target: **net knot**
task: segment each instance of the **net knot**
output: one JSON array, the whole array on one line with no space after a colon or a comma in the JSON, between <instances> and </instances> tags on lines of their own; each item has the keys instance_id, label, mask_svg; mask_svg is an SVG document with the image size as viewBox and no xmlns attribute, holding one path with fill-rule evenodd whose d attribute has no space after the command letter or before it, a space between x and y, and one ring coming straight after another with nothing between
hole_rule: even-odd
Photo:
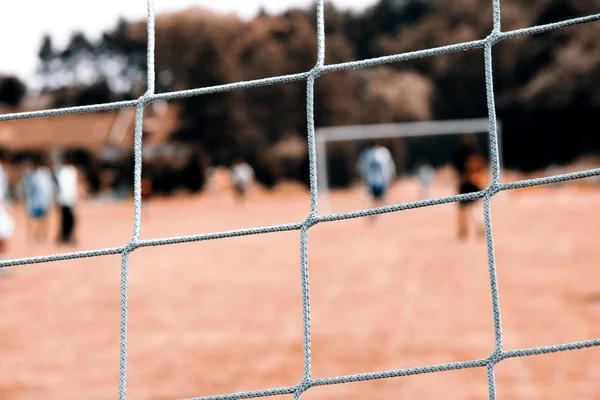
<instances>
[{"instance_id":1,"label":"net knot","mask_svg":"<svg viewBox=\"0 0 600 400\"><path fill-rule=\"evenodd\" d=\"M149 92L147 92L139 98L138 101L141 106L144 107L151 104L154 100L153 99L153 94Z\"/></svg>"},{"instance_id":2,"label":"net knot","mask_svg":"<svg viewBox=\"0 0 600 400\"><path fill-rule=\"evenodd\" d=\"M494 29L486 38L485 40L486 44L492 46L501 40L500 30L498 29Z\"/></svg>"},{"instance_id":3,"label":"net knot","mask_svg":"<svg viewBox=\"0 0 600 400\"><path fill-rule=\"evenodd\" d=\"M314 67L310 70L309 74L309 78L311 78L315 79L321 76L322 75L322 71L321 66L318 65Z\"/></svg>"},{"instance_id":4,"label":"net knot","mask_svg":"<svg viewBox=\"0 0 600 400\"><path fill-rule=\"evenodd\" d=\"M312 387L312 382L310 378L303 378L297 385L294 393L295 397L298 396L303 393L311 387Z\"/></svg>"},{"instance_id":5,"label":"net knot","mask_svg":"<svg viewBox=\"0 0 600 400\"><path fill-rule=\"evenodd\" d=\"M132 239L124 246L123 253L128 254L132 253L135 249L136 250L139 246L138 240L134 239Z\"/></svg>"},{"instance_id":6,"label":"net knot","mask_svg":"<svg viewBox=\"0 0 600 400\"><path fill-rule=\"evenodd\" d=\"M504 359L504 355L502 351L498 350L497 350L488 357L488 364L490 365L494 365L498 363Z\"/></svg>"},{"instance_id":7,"label":"net knot","mask_svg":"<svg viewBox=\"0 0 600 400\"><path fill-rule=\"evenodd\" d=\"M496 183L492 183L487 189L487 193L490 197L495 195L501 191L501 187L500 184Z\"/></svg>"},{"instance_id":8,"label":"net knot","mask_svg":"<svg viewBox=\"0 0 600 400\"><path fill-rule=\"evenodd\" d=\"M307 228L307 229L312 227L318 223L319 223L319 218L317 214L313 212L311 212L308 216L303 223L303 226Z\"/></svg>"}]
</instances>

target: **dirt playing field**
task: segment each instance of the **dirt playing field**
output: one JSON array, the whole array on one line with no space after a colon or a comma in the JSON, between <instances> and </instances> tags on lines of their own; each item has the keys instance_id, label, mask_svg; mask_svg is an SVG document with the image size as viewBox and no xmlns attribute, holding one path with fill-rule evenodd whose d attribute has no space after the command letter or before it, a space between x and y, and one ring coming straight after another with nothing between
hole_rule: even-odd
<instances>
[{"instance_id":1,"label":"dirt playing field","mask_svg":"<svg viewBox=\"0 0 600 400\"><path fill-rule=\"evenodd\" d=\"M461 243L455 236L455 204L382 215L374 222L362 219L316 225L309 233L309 262L311 286L313 377L324 377L484 358L492 352L494 337L485 240L475 237ZM302 328L299 231L136 250L130 259L128 399L176 399L293 385L302 379ZM12 276L0 280L0 400L116 399L119 361L119 255L12 268ZM492 203L505 350L600 338L600 189L544 188L500 194ZM243 205L236 205L227 191L167 200L153 200L145 210L141 236L146 239L301 221L308 213L308 193L290 186L273 193L254 192ZM498 399L557 400L600 400L600 347L576 351L502 361L497 367ZM480 368L309 389L302 399L454 399L487 399L486 370ZM132 202L84 204L79 209L79 250L123 245L132 233ZM26 243L21 209L15 209L18 229L9 249L11 258L74 250ZM369 207L360 189L333 194L331 212ZM395 187L389 199L393 202L417 200L416 185L407 183ZM432 195L450 194L452 188L436 187ZM290 394L273 399L293 399Z\"/></svg>"}]
</instances>

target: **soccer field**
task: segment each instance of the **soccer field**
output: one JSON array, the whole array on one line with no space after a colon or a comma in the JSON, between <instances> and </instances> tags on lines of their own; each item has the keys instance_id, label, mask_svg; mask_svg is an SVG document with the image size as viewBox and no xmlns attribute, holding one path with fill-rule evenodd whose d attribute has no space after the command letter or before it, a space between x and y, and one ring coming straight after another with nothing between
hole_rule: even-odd
<instances>
[{"instance_id":1,"label":"soccer field","mask_svg":"<svg viewBox=\"0 0 600 400\"><path fill-rule=\"evenodd\" d=\"M309 262L311 289L313 377L324 377L485 358L494 351L494 336L485 239L473 237L463 243L456 239L456 205L451 204L382 215L372 224L367 218L320 224L309 230ZM299 231L137 249L130 258L128 399L167 400L293 385L302 379L302 322ZM9 279L0 279L0 399L90 400L116 398L119 361L119 309L120 255L16 267ZM516 349L600 338L600 232L600 190L550 187L504 193L491 201L505 348ZM141 233L144 239L209 232L301 221L308 213L308 193L289 186L273 193L253 192L245 204L237 206L228 192L214 192L192 197L153 200L145 210ZM498 399L600 400L600 347L590 349L506 360L497 365ZM487 399L486 368L455 371L314 388L303 394L302 399ZM80 230L78 250L122 245L130 239L133 213L131 201L111 204L83 204L79 211ZM54 246L34 247L25 242L22 210L17 210L17 233L11 244L10 257L56 253ZM331 193L332 212L369 207L359 189ZM395 202L416 200L416 184L407 182L395 186L389 200ZM433 187L432 195L451 194L451 187ZM293 399L290 394L273 399Z\"/></svg>"}]
</instances>

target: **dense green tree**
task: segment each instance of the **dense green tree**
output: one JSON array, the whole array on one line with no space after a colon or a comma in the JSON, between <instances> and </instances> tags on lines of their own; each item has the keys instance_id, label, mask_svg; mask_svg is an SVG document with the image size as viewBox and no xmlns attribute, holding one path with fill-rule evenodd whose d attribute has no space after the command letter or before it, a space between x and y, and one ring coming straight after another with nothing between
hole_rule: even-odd
<instances>
[{"instance_id":1,"label":"dense green tree","mask_svg":"<svg viewBox=\"0 0 600 400\"><path fill-rule=\"evenodd\" d=\"M600 152L600 136L595 134L595 114L600 106L600 45L597 39L598 22L546 33L505 40L494 47L493 58L495 92L498 116L504 124L505 161L508 166L527 169L544 167L550 163L566 162L586 152ZM294 9L277 16L262 12L252 21L244 21L230 15L221 15L197 8L158 17L156 21L156 91L166 91L198 88L309 71L316 63L315 7L306 10ZM317 126L325 126L433 119L479 118L487 115L483 51L476 49L369 68L324 74L316 81L315 120ZM305 182L307 177L305 148L293 167L275 150L292 139L306 137L306 82L297 81L268 86L188 97L180 100L182 126L174 138L198 146L210 157L210 163L227 165L236 157L243 156L251 162L264 182L273 183L279 177L291 174ZM492 29L492 9L490 0L381 0L372 7L360 13L338 10L332 4L326 3L326 63L330 64L400 53L485 38ZM50 37L44 37L39 54L42 76L74 76L72 70L92 60L97 67L93 79L78 89L79 95L71 95L72 87L81 79L75 78L56 89L62 104L88 104L102 100L141 96L145 89L146 59L146 22L128 23L121 20L97 42L88 41L83 35L75 33L65 49L54 48ZM595 13L598 7L589 0L513 0L502 5L502 29L509 30ZM336 183L345 184L351 180L356 147L341 144L330 153L340 161ZM411 159L419 156L410 152L426 151L414 146L405 154Z\"/></svg>"}]
</instances>

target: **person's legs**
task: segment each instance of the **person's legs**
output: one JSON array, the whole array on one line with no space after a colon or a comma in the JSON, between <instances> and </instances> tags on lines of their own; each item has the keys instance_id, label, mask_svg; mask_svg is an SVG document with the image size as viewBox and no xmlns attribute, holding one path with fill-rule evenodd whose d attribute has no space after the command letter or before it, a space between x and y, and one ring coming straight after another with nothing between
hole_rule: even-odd
<instances>
[{"instance_id":1,"label":"person's legs","mask_svg":"<svg viewBox=\"0 0 600 400\"><path fill-rule=\"evenodd\" d=\"M42 210L38 207L33 207L31 211L31 239L36 243L40 241L40 233L42 229Z\"/></svg>"},{"instance_id":2,"label":"person's legs","mask_svg":"<svg viewBox=\"0 0 600 400\"><path fill-rule=\"evenodd\" d=\"M458 212L457 229L458 239L465 239L468 235L468 226L473 200L463 200L458 203ZM458 192L460 195L469 193L473 191L472 184L467 180L462 180L459 184Z\"/></svg>"},{"instance_id":3,"label":"person's legs","mask_svg":"<svg viewBox=\"0 0 600 400\"><path fill-rule=\"evenodd\" d=\"M34 243L39 241L42 210L37 206L33 205L26 211L27 227L27 239Z\"/></svg>"},{"instance_id":4,"label":"person's legs","mask_svg":"<svg viewBox=\"0 0 600 400\"><path fill-rule=\"evenodd\" d=\"M481 237L485 236L485 225L481 217L477 217L476 215L476 211L473 209L476 207L470 207L469 212L469 216L473 224L477 236ZM476 202L472 203L476 205Z\"/></svg>"},{"instance_id":5,"label":"person's legs","mask_svg":"<svg viewBox=\"0 0 600 400\"><path fill-rule=\"evenodd\" d=\"M49 233L49 212L45 210L43 217L40 219L39 224L39 239L40 241L45 243L47 240Z\"/></svg>"},{"instance_id":6,"label":"person's legs","mask_svg":"<svg viewBox=\"0 0 600 400\"><path fill-rule=\"evenodd\" d=\"M74 243L75 216L73 207L66 207L66 231L65 229L66 237L66 242L70 243Z\"/></svg>"},{"instance_id":7,"label":"person's legs","mask_svg":"<svg viewBox=\"0 0 600 400\"><path fill-rule=\"evenodd\" d=\"M475 231L475 234L479 236L485 235L485 228L482 219L476 217L475 212L479 212L479 207L474 206L479 203L480 200L472 200L467 203L468 205L467 214L465 217L467 221L466 223L472 223ZM462 192L465 193L470 193L477 192L481 190L480 186L476 183L474 179L469 179L464 185Z\"/></svg>"},{"instance_id":8,"label":"person's legs","mask_svg":"<svg viewBox=\"0 0 600 400\"><path fill-rule=\"evenodd\" d=\"M465 239L468 234L468 216L469 208L468 203L460 202L458 204L458 210L457 231L459 239Z\"/></svg>"},{"instance_id":9,"label":"person's legs","mask_svg":"<svg viewBox=\"0 0 600 400\"><path fill-rule=\"evenodd\" d=\"M472 224L476 235L481 236L485 236L485 227L483 223L480 219L475 216L475 207L476 201L472 200L461 202L458 203L459 210L458 215L458 236L461 240L468 236L469 225Z\"/></svg>"},{"instance_id":10,"label":"person's legs","mask_svg":"<svg viewBox=\"0 0 600 400\"><path fill-rule=\"evenodd\" d=\"M235 197L237 201L243 201L245 197L245 188L243 183L237 182L239 183L235 183L234 186Z\"/></svg>"},{"instance_id":11,"label":"person's legs","mask_svg":"<svg viewBox=\"0 0 600 400\"><path fill-rule=\"evenodd\" d=\"M385 186L379 184L375 184L370 186L370 192L372 200L372 207L375 208L380 207L384 205L384 197L386 189ZM374 214L370 216L372 222L376 220L377 216L378 215Z\"/></svg>"},{"instance_id":12,"label":"person's legs","mask_svg":"<svg viewBox=\"0 0 600 400\"><path fill-rule=\"evenodd\" d=\"M385 205L385 198L387 191L387 187L384 185L380 185L378 189L377 195L375 201L375 206L377 207L381 207Z\"/></svg>"},{"instance_id":13,"label":"person's legs","mask_svg":"<svg viewBox=\"0 0 600 400\"><path fill-rule=\"evenodd\" d=\"M65 243L67 240L67 231L68 207L64 206L60 206L60 225L58 242L61 243Z\"/></svg>"}]
</instances>

